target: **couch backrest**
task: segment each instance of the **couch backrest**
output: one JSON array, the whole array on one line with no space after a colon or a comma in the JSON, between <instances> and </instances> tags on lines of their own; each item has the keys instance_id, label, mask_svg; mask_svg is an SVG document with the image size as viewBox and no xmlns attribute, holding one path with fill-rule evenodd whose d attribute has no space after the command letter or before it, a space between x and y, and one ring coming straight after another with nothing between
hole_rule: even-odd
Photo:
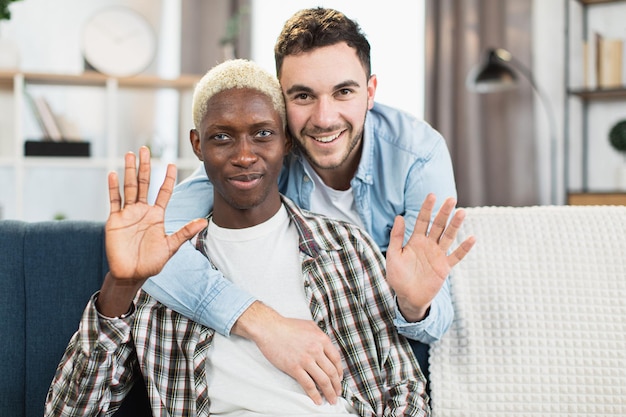
<instances>
[{"instance_id":1,"label":"couch backrest","mask_svg":"<svg viewBox=\"0 0 626 417\"><path fill-rule=\"evenodd\" d=\"M477 242L471 253L453 271L451 277L451 295L455 311L455 319L449 331L430 351L430 379L434 417L475 416L505 417L526 416L626 416L626 206L561 206L556 207L484 207L467 209L467 216L460 235L460 240L471 234L476 236Z\"/></svg>"},{"instance_id":2,"label":"couch backrest","mask_svg":"<svg viewBox=\"0 0 626 417\"><path fill-rule=\"evenodd\" d=\"M4 416L15 415L19 417L24 417L25 399L25 292L23 276L24 267L23 244L26 228L24 224L19 222L4 221L0 223L0 415Z\"/></svg>"},{"instance_id":3,"label":"couch backrest","mask_svg":"<svg viewBox=\"0 0 626 417\"><path fill-rule=\"evenodd\" d=\"M0 336L2 340L0 370L0 416L27 417L42 415L47 391L60 359L71 336L76 330L83 310L90 296L99 289L104 275L108 269L104 249L103 223L76 221L56 221L32 223L6 220L0 222L0 315Z\"/></svg>"}]
</instances>

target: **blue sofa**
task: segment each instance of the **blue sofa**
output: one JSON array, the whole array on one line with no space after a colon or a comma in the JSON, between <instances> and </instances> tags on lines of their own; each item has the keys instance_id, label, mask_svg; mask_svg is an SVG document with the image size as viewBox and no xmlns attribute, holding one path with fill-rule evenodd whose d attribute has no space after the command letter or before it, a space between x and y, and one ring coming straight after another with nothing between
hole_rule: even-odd
<instances>
[{"instance_id":1,"label":"blue sofa","mask_svg":"<svg viewBox=\"0 0 626 417\"><path fill-rule=\"evenodd\" d=\"M432 408L439 416L466 416L469 409L476 415L507 417L521 414L548 416L626 415L626 358L624 354L626 297L626 207L599 206L595 207L554 206L550 207L484 207L468 208L459 241L472 234L478 238L476 248L452 271L451 294L456 319L443 339L417 354L419 362L429 364ZM104 255L102 224L70 221L35 223L0 221L0 338L0 417L40 417L49 385L67 342L77 327L80 316L89 296L99 288L107 267ZM149 416L145 384L136 382L132 392L115 416Z\"/></svg>"},{"instance_id":2,"label":"blue sofa","mask_svg":"<svg viewBox=\"0 0 626 417\"><path fill-rule=\"evenodd\" d=\"M90 296L99 289L103 278L108 269L104 249L104 232L102 223L81 221L56 221L33 223L4 219L0 224L0 330L0 416L23 417L42 417L46 394L68 341L77 328L81 314ZM135 384L135 388L115 416L147 416L147 396L144 384Z\"/></svg>"}]
</instances>

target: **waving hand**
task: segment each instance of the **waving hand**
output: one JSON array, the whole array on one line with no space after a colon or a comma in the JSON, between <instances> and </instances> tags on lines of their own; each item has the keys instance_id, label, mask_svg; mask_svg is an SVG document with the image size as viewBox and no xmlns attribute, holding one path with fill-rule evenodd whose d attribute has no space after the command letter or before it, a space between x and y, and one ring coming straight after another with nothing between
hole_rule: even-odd
<instances>
[{"instance_id":1,"label":"waving hand","mask_svg":"<svg viewBox=\"0 0 626 417\"><path fill-rule=\"evenodd\" d=\"M452 252L448 253L463 222L465 214L463 210L457 210L448 225L448 221L456 203L451 197L444 202L429 229L430 220L436 199L434 194L428 194L419 212L413 232L406 245L402 246L405 226L403 217L399 216L394 221L387 253L387 280L396 293L400 310L407 321L421 321L425 316L432 301L439 291L452 268L466 256L476 241L472 235L466 239Z\"/></svg>"},{"instance_id":2,"label":"waving hand","mask_svg":"<svg viewBox=\"0 0 626 417\"><path fill-rule=\"evenodd\" d=\"M150 157L148 148L141 147L139 157L139 169L137 173L135 154L129 153L125 156L124 201L122 202L117 174L114 172L109 175L110 214L105 226L105 243L110 272L105 279L98 302L98 309L103 314L113 316L127 311L130 302L145 280L159 272L184 242L192 237L206 226L206 220L198 219L189 223L172 235L165 235L164 222L165 209L172 193L175 182L176 170L174 165L168 165L165 179L159 191L154 205L150 205L147 200L150 181Z\"/></svg>"}]
</instances>

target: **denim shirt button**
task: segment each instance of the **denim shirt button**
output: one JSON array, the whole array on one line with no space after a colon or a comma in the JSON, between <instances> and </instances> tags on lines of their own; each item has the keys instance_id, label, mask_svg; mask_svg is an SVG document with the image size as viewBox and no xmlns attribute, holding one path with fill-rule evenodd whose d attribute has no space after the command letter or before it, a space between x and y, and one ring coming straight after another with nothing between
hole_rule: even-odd
<instances>
[{"instance_id":1,"label":"denim shirt button","mask_svg":"<svg viewBox=\"0 0 626 417\"><path fill-rule=\"evenodd\" d=\"M306 175L303 177L303 180L305 183L310 181L310 177Z\"/></svg>"}]
</instances>

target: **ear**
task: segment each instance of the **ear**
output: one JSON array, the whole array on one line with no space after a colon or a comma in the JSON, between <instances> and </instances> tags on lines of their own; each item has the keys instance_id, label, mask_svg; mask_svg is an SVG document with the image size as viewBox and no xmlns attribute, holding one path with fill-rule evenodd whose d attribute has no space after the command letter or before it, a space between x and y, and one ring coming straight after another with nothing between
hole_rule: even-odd
<instances>
[{"instance_id":1,"label":"ear","mask_svg":"<svg viewBox=\"0 0 626 417\"><path fill-rule=\"evenodd\" d=\"M196 129L191 129L190 132L190 141L193 151L197 158L201 161L203 161L203 158L201 149L201 145L200 143L201 141L199 133Z\"/></svg>"},{"instance_id":2,"label":"ear","mask_svg":"<svg viewBox=\"0 0 626 417\"><path fill-rule=\"evenodd\" d=\"M368 110L372 108L374 104L375 92L376 92L377 84L377 78L375 74L372 74L369 79L367 84L368 104Z\"/></svg>"}]
</instances>

